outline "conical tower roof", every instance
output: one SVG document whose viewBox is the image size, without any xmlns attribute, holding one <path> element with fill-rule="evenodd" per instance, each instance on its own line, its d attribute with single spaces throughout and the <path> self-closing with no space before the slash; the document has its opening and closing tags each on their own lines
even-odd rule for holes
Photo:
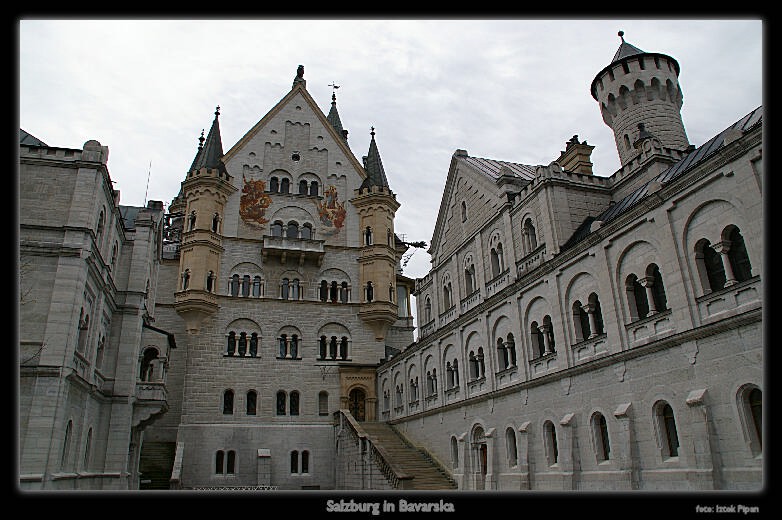
<svg viewBox="0 0 782 520">
<path fill-rule="evenodd" d="M 645 52 L 634 46 L 626 42 L 623 37 L 625 32 L 619 30 L 618 34 L 621 38 L 621 42 L 620 46 L 614 56 L 611 63 L 617 62 L 627 57 L 640 54 L 645 54 Z"/>
<path fill-rule="evenodd" d="M 332 99 L 331 108 L 327 116 L 328 121 L 341 137 L 345 138 L 344 131 L 336 105 L 336 97 L 333 92 Z"/>
<path fill-rule="evenodd" d="M 203 136 L 203 130 L 201 136 L 198 151 L 191 166 L 190 171 L 203 168 L 215 168 L 225 170 L 225 167 L 222 161 L 223 152 L 219 124 L 219 111 L 220 107 L 218 106 L 215 111 L 215 117 L 209 132 L 205 140 Z"/>
<path fill-rule="evenodd" d="M 364 157 L 364 168 L 367 173 L 367 177 L 362 184 L 362 187 L 376 186 L 389 187 L 375 139 L 374 127 L 371 128 L 371 140 L 369 148 L 368 155 Z"/>
</svg>

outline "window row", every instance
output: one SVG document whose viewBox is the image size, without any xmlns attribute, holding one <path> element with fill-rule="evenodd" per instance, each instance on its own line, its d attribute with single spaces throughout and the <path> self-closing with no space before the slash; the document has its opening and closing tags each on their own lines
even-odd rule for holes
<svg viewBox="0 0 782 520">
<path fill-rule="evenodd" d="M 237 472 L 237 456 L 235 450 L 216 450 L 214 460 L 214 473 L 217 475 L 235 475 Z M 308 474 L 310 465 L 310 454 L 308 450 L 303 450 L 300 452 L 294 449 L 290 454 L 290 470 L 291 474 Z"/>
<path fill-rule="evenodd" d="M 248 333 L 243 331 L 238 332 L 232 330 L 228 332 L 225 356 L 250 357 L 254 358 L 259 356 L 259 346 L 260 338 L 257 332 Z M 352 349 L 352 342 L 347 336 L 321 335 L 318 339 L 318 360 L 349 360 Z M 282 333 L 277 339 L 276 358 L 302 360 L 301 354 L 302 340 L 298 334 L 288 334 Z"/>
<path fill-rule="evenodd" d="M 250 297 L 257 298 L 264 297 L 266 292 L 266 280 L 257 275 L 253 276 L 234 274 L 229 278 L 227 295 L 237 297 Z M 322 280 L 318 286 L 317 298 L 322 302 L 341 303 L 352 303 L 352 286 L 346 281 L 332 281 Z M 277 297 L 286 300 L 304 300 L 305 284 L 297 278 L 284 277 L 279 283 Z M 215 293 L 216 287 L 214 283 L 214 275 L 211 270 L 207 276 L 207 291 Z M 183 284 L 183 289 L 187 288 Z"/>
<path fill-rule="evenodd" d="M 304 223 L 300 226 L 298 222 L 291 220 L 286 225 L 283 221 L 277 220 L 270 225 L 271 236 L 276 237 L 283 237 L 295 239 L 301 239 L 310 240 L 314 239 L 314 230 L 312 224 L 308 223 Z"/>
<path fill-rule="evenodd" d="M 294 390 L 289 393 L 281 390 L 275 394 L 275 414 L 279 416 L 286 416 L 284 415 L 296 416 L 300 415 L 300 393 Z M 223 392 L 222 401 L 222 413 L 225 415 L 233 415 L 235 406 L 235 394 L 233 389 L 228 389 Z M 258 408 L 258 391 L 251 390 L 246 393 L 245 404 L 245 415 L 256 415 Z M 322 391 L 318 393 L 317 403 L 319 416 L 327 416 L 329 413 L 329 396 L 327 391 Z"/>
<path fill-rule="evenodd" d="M 286 194 L 291 193 L 291 180 L 286 177 L 281 177 L 273 176 L 270 179 L 268 192 Z M 302 195 L 319 196 L 319 182 L 315 180 L 309 181 L 303 179 L 299 181 L 297 194 Z"/>
<path fill-rule="evenodd" d="M 738 392 L 737 401 L 742 423 L 742 429 L 753 456 L 759 456 L 762 452 L 762 391 L 753 385 L 749 385 Z M 661 455 L 665 459 L 678 457 L 680 452 L 680 439 L 675 415 L 670 403 L 660 400 L 652 406 L 653 430 Z M 592 448 L 595 462 L 599 464 L 613 459 L 610 430 L 606 418 L 601 412 L 594 412 L 590 417 L 588 424 L 589 444 Z M 542 447 L 548 466 L 556 466 L 560 461 L 557 427 L 553 421 L 545 420 L 542 426 Z M 507 427 L 504 436 L 506 461 L 509 468 L 518 465 L 517 435 L 513 427 Z M 480 453 L 485 449 L 486 440 L 481 427 L 476 427 L 472 434 L 472 446 Z M 451 435 L 450 442 L 451 464 L 454 469 L 460 468 L 460 456 L 457 437 Z"/>
<path fill-rule="evenodd" d="M 209 219 L 209 225 L 208 229 L 214 233 L 220 233 L 220 226 L 222 219 L 218 212 L 213 213 Z M 197 230 L 196 225 L 199 221 L 198 220 L 198 215 L 195 210 L 191 210 L 187 222 L 188 225 L 187 230 L 190 231 Z"/>
</svg>

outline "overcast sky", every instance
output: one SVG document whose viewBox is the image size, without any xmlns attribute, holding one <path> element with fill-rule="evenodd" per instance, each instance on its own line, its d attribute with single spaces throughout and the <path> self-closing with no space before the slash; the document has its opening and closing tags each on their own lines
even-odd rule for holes
<svg viewBox="0 0 782 520">
<path fill-rule="evenodd" d="M 473 156 L 537 165 L 554 161 L 574 134 L 596 147 L 592 156 L 595 174 L 608 177 L 620 167 L 611 130 L 604 124 L 589 89 L 596 74 L 609 63 L 621 42 L 616 32 L 623 29 L 625 40 L 642 50 L 670 55 L 681 64 L 680 83 L 684 98 L 682 116 L 690 142 L 697 147 L 762 103 L 763 23 L 760 19 L 676 20 L 611 19 L 607 20 L 412 20 L 127 20 L 56 20 L 22 19 L 19 23 L 19 126 L 51 146 L 81 149 L 92 138 L 109 147 L 109 171 L 123 205 L 144 205 L 146 200 L 163 200 L 167 207 L 176 194 L 195 155 L 201 130 L 208 131 L 219 104 L 223 151 L 227 151 L 290 90 L 298 64 L 304 65 L 307 89 L 325 114 L 329 111 L 334 82 L 342 125 L 349 130 L 349 145 L 359 161 L 367 153 L 372 125 L 390 186 L 402 207 L 397 211 L 396 232 L 410 240 L 430 243 L 451 157 L 455 149 L 464 149 Z M 413 278 L 424 276 L 431 266 L 426 250 L 416 250 L 404 273 Z"/>
</svg>

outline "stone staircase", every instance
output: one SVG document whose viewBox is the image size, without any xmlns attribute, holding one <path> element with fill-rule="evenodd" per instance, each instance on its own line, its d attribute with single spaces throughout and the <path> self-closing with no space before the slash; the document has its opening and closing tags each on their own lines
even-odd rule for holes
<svg viewBox="0 0 782 520">
<path fill-rule="evenodd" d="M 410 488 L 414 490 L 457 490 L 457 485 L 444 469 L 423 450 L 415 447 L 392 426 L 383 422 L 360 422 L 361 427 L 376 445 L 381 446 L 393 461 L 394 465 L 413 477 Z"/>
<path fill-rule="evenodd" d="M 147 489 L 169 489 L 169 480 L 171 477 L 176 447 L 176 443 L 152 442 L 144 442 L 142 445 L 139 469 L 142 475 L 140 485 L 140 489 L 144 490 Z"/>
</svg>

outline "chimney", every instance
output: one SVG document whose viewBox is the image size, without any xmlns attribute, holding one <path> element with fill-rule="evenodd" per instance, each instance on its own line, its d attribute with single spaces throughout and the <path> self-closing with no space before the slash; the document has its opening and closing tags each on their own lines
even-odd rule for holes
<svg viewBox="0 0 782 520">
<path fill-rule="evenodd" d="M 591 175 L 593 174 L 590 158 L 594 146 L 588 145 L 586 141 L 578 142 L 578 136 L 574 135 L 566 144 L 566 150 L 561 152 L 560 156 L 555 162 L 559 163 L 563 170 L 580 174 Z"/>
</svg>

